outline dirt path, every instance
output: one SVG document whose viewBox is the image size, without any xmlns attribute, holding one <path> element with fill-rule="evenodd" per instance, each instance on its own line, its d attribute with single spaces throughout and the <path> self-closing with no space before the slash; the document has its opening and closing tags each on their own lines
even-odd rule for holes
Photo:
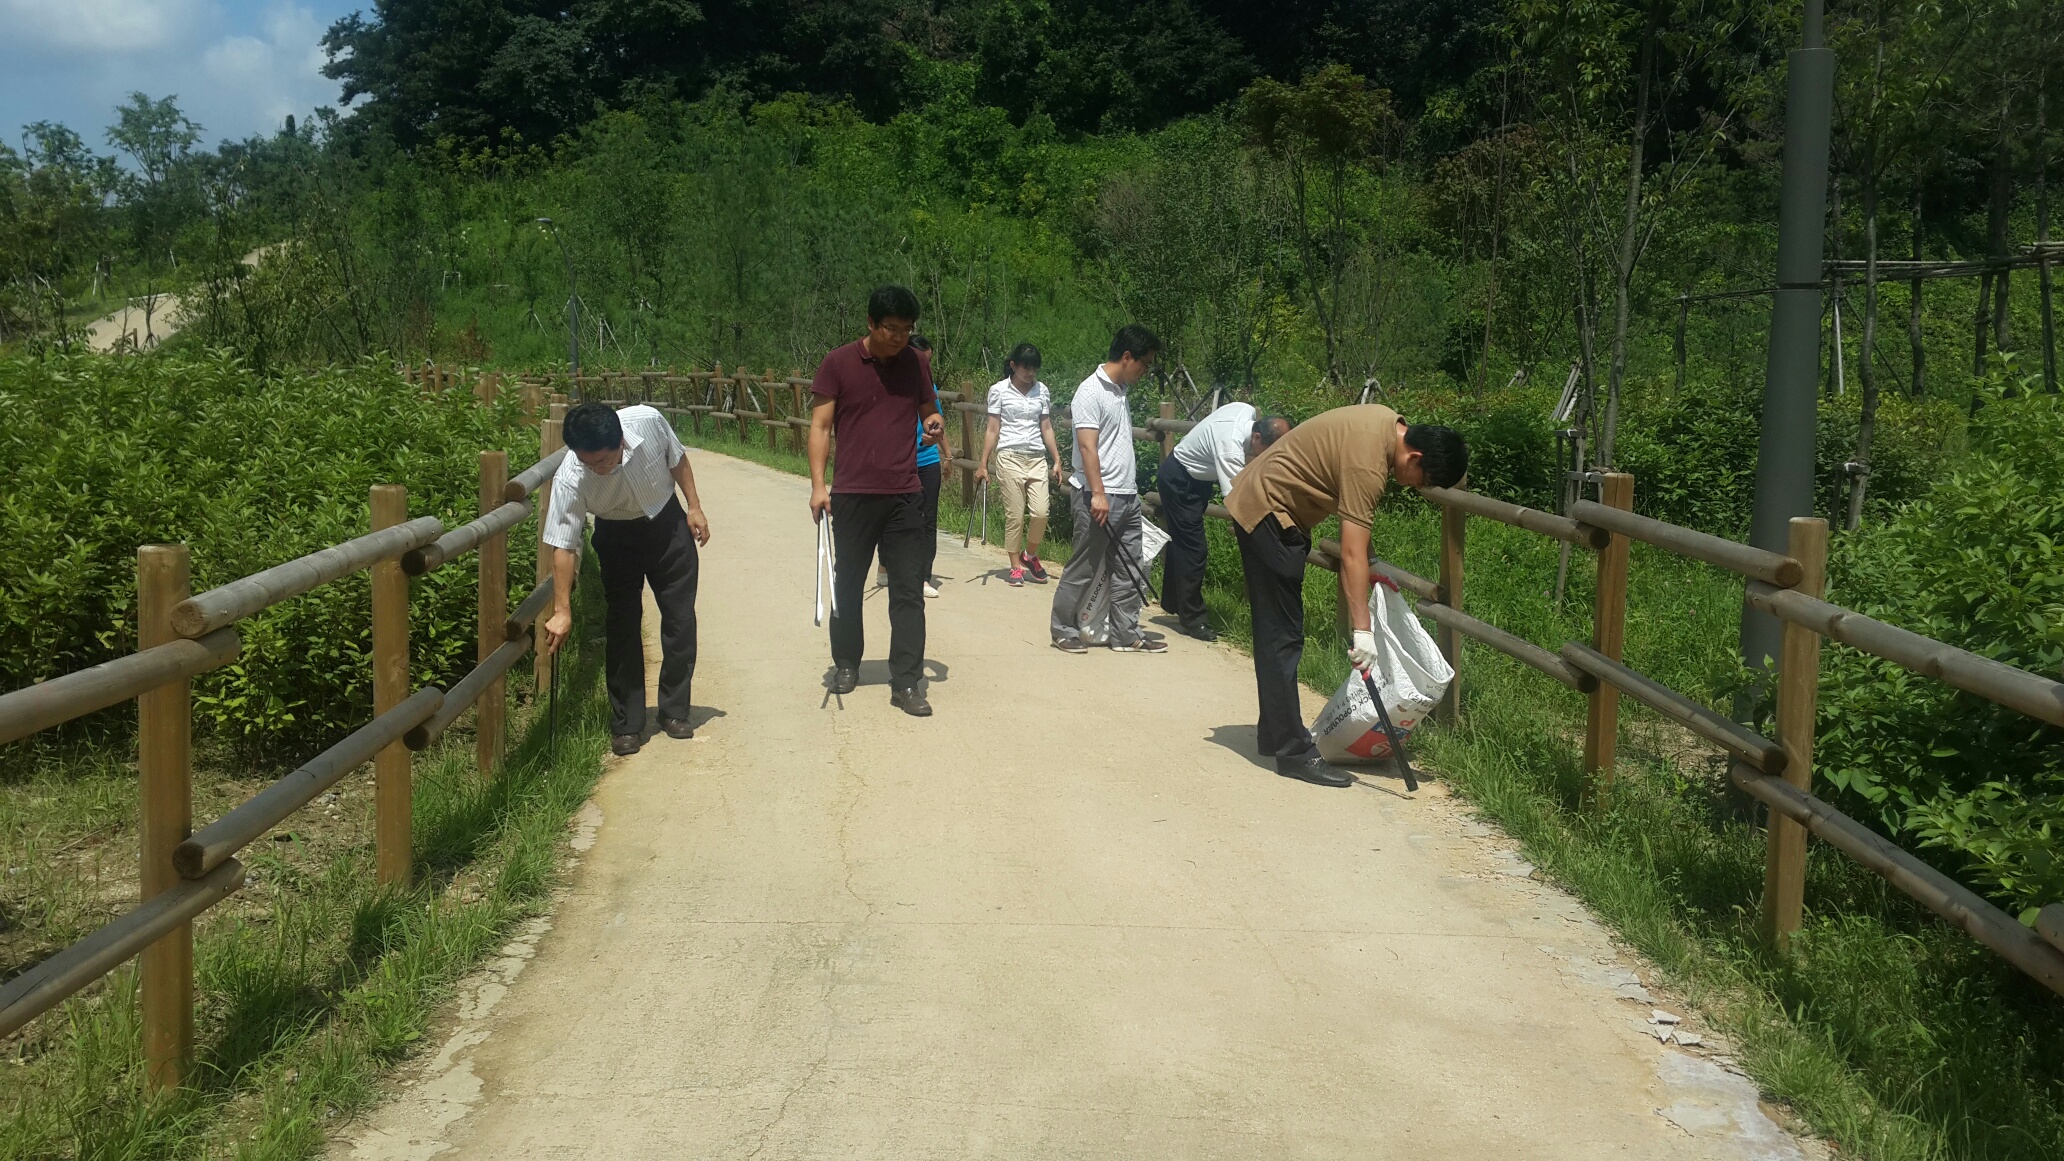
<svg viewBox="0 0 2064 1161">
<path fill-rule="evenodd" d="M 945 597 L 929 603 L 933 719 L 913 720 L 891 709 L 878 659 L 842 706 L 824 690 L 825 636 L 810 625 L 812 533 L 801 479 L 694 452 L 716 539 L 703 558 L 697 739 L 658 739 L 608 772 L 573 844 L 583 852 L 552 918 L 532 925 L 464 988 L 440 1048 L 402 1077 L 394 1099 L 337 1140 L 335 1158 L 1308 1158 L 1796 1158 L 1802 1150 L 1759 1111 L 1753 1088 L 1701 1048 L 1660 1044 L 1648 995 L 1579 905 L 1530 878 L 1508 844 L 1433 786 L 1410 799 L 1387 777 L 1337 791 L 1281 779 L 1252 756 L 1252 675 L 1244 655 L 1175 637 L 1169 655 L 1064 655 L 1047 647 L 1045 589 L 979 579 L 1000 557 L 941 546 Z M 871 655 L 887 645 L 881 593 L 868 600 Z"/>
</svg>

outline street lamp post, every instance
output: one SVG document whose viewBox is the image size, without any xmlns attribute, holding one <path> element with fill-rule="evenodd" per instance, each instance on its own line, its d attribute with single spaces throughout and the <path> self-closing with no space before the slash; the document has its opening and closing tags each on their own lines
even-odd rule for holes
<svg viewBox="0 0 2064 1161">
<path fill-rule="evenodd" d="M 565 262 L 569 285 L 569 298 L 567 304 L 567 315 L 569 327 L 570 374 L 577 376 L 579 372 L 578 318 L 578 297 L 575 271 L 568 252 L 558 235 L 552 219 L 548 217 L 539 217 L 534 220 L 544 226 L 559 248 Z"/>
</svg>

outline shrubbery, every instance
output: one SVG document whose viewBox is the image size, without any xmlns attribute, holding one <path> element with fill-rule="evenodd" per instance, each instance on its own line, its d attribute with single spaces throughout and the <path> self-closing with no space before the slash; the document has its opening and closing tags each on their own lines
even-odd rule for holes
<svg viewBox="0 0 2064 1161">
<path fill-rule="evenodd" d="M 0 688 L 13 689 L 112 658 L 135 647 L 135 552 L 140 544 L 182 542 L 192 546 L 194 589 L 202 590 L 368 531 L 367 489 L 376 482 L 407 485 L 410 512 L 462 523 L 477 514 L 478 451 L 507 448 L 515 471 L 535 459 L 536 435 L 521 423 L 513 393 L 489 410 L 463 391 L 427 398 L 375 361 L 265 379 L 226 354 L 163 354 L 140 357 L 0 358 L 0 540 Z M 369 581 L 363 572 L 243 622 L 242 658 L 196 682 L 196 718 L 213 734 L 284 754 L 300 752 L 366 720 L 371 706 Z M 475 575 L 470 559 L 413 582 L 411 608 L 413 681 L 448 682 L 471 666 L 474 657 Z M 533 576 L 534 543 L 521 534 L 511 538 L 511 576 Z"/>
<path fill-rule="evenodd" d="M 1996 382 L 1989 401 L 1970 422 L 1970 453 L 1930 490 L 1886 522 L 1838 539 L 1831 562 L 1831 598 L 1848 607 L 2014 666 L 2055 678 L 2064 659 L 2064 410 L 2064 399 L 2043 393 L 2007 397 Z M 1819 766 L 1853 808 L 1886 826 L 1969 860 L 1970 874 L 2000 895 L 2027 907 L 2064 899 L 2064 863 L 2054 855 L 2064 822 L 2064 735 L 2016 712 L 1838 646 L 1824 661 Z"/>
</svg>

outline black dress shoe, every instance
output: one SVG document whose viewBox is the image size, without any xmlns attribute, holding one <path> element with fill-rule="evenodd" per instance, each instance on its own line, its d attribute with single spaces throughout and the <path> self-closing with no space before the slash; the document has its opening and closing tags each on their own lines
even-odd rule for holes
<svg viewBox="0 0 2064 1161">
<path fill-rule="evenodd" d="M 924 717 L 931 716 L 933 712 L 932 708 L 919 687 L 914 687 L 892 691 L 891 704 L 913 716 Z"/>
<path fill-rule="evenodd" d="M 1351 775 L 1332 766 L 1315 752 L 1307 757 L 1296 759 L 1277 759 L 1277 771 L 1281 776 L 1299 779 L 1316 785 L 1339 788 L 1352 785 L 1354 780 Z"/>
<path fill-rule="evenodd" d="M 841 695 L 852 693 L 857 688 L 857 668 L 844 666 L 836 666 L 831 685 L 832 692 Z"/>
<path fill-rule="evenodd" d="M 661 718 L 661 725 L 664 732 L 671 738 L 679 740 L 693 739 L 694 730 L 689 718 Z"/>
<path fill-rule="evenodd" d="M 613 736 L 611 744 L 611 752 L 618 756 L 628 756 L 637 753 L 641 748 L 642 742 L 639 736 L 635 734 L 621 734 Z"/>
<path fill-rule="evenodd" d="M 1194 624 L 1185 624 L 1180 627 L 1180 631 L 1193 638 L 1205 642 L 1215 642 L 1219 636 L 1207 623 L 1199 622 Z"/>
</svg>

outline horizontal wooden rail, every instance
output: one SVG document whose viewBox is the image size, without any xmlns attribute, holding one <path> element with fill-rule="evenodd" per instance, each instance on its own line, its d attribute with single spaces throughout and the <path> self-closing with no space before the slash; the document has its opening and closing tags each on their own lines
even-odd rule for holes
<svg viewBox="0 0 2064 1161">
<path fill-rule="evenodd" d="M 1797 559 L 1586 500 L 1578 500 L 1570 512 L 1579 521 L 1750 577 L 1785 589 L 1797 585 L 1803 576 L 1803 566 Z"/>
<path fill-rule="evenodd" d="M 2037 916 L 2036 932 L 2060 951 L 2064 951 L 2064 904 L 2052 903 L 2042 907 Z"/>
<path fill-rule="evenodd" d="M 1180 419 L 1168 419 L 1155 417 L 1147 420 L 1145 426 L 1149 431 L 1184 436 L 1199 426 L 1199 421 Z"/>
<path fill-rule="evenodd" d="M 1769 773 L 1781 774 L 1788 763 L 1782 746 L 1731 721 L 1717 713 L 1580 643 L 1568 642 L 1559 651 L 1565 660 L 1712 742 Z"/>
<path fill-rule="evenodd" d="M 511 502 L 524 500 L 556 472 L 567 454 L 566 448 L 560 448 L 541 459 L 509 481 L 504 490 L 504 501 Z"/>
<path fill-rule="evenodd" d="M 1576 691 L 1588 693 L 1597 688 L 1598 681 L 1596 677 L 1541 647 L 1435 600 L 1422 600 L 1416 606 L 1416 611 L 1436 622 L 1522 662 Z"/>
<path fill-rule="evenodd" d="M 445 531 L 441 520 L 426 516 L 346 541 L 193 596 L 174 607 L 170 618 L 174 631 L 185 637 L 197 638 L 346 575 L 432 542 Z"/>
<path fill-rule="evenodd" d="M 1595 550 L 1603 550 L 1609 544 L 1610 532 L 1601 527 L 1585 524 L 1570 518 L 1528 508 L 1462 489 L 1429 487 L 1420 489 L 1421 494 L 1434 503 Z"/>
<path fill-rule="evenodd" d="M 1744 763 L 1731 766 L 1732 781 L 1743 790 L 1876 873 L 2055 992 L 2064 994 L 2064 952 L 1979 896 L 1825 802 L 1778 778 L 1762 774 Z"/>
<path fill-rule="evenodd" d="M 423 750 L 528 652 L 531 644 L 527 638 L 519 637 L 503 644 L 452 687 L 449 693 L 444 695 L 437 711 L 403 734 L 404 744 L 411 750 Z"/>
<path fill-rule="evenodd" d="M 1802 594 L 1753 583 L 1748 589 L 1751 606 L 1837 641 L 2051 724 L 2064 726 L 2064 684 Z"/>
<path fill-rule="evenodd" d="M 173 852 L 173 867 L 184 879 L 199 879 L 297 811 L 350 772 L 372 760 L 376 753 L 438 710 L 444 701 L 444 694 L 434 686 L 424 688 L 256 794 L 182 842 Z"/>
<path fill-rule="evenodd" d="M 551 601 L 554 582 L 552 577 L 548 576 L 538 584 L 509 617 L 504 624 L 505 640 L 515 640 L 528 634 L 533 623 Z"/>
<path fill-rule="evenodd" d="M 145 948 L 231 894 L 245 883 L 245 868 L 232 859 L 203 879 L 185 882 L 164 891 L 95 931 L 84 939 L 23 972 L 0 989 L 0 1038 L 9 1035 L 141 952 Z"/>
<path fill-rule="evenodd" d="M 525 501 L 512 501 L 503 504 L 488 514 L 447 532 L 430 544 L 403 554 L 401 562 L 403 571 L 409 575 L 419 575 L 434 570 L 476 548 L 484 541 L 521 523 L 531 515 L 532 505 Z"/>
<path fill-rule="evenodd" d="M 239 656 L 240 640 L 236 628 L 224 628 L 195 640 L 179 640 L 156 646 L 0 696 L 0 743 L 6 743 L 127 700 L 172 681 L 181 680 L 226 664 Z"/>
</svg>

